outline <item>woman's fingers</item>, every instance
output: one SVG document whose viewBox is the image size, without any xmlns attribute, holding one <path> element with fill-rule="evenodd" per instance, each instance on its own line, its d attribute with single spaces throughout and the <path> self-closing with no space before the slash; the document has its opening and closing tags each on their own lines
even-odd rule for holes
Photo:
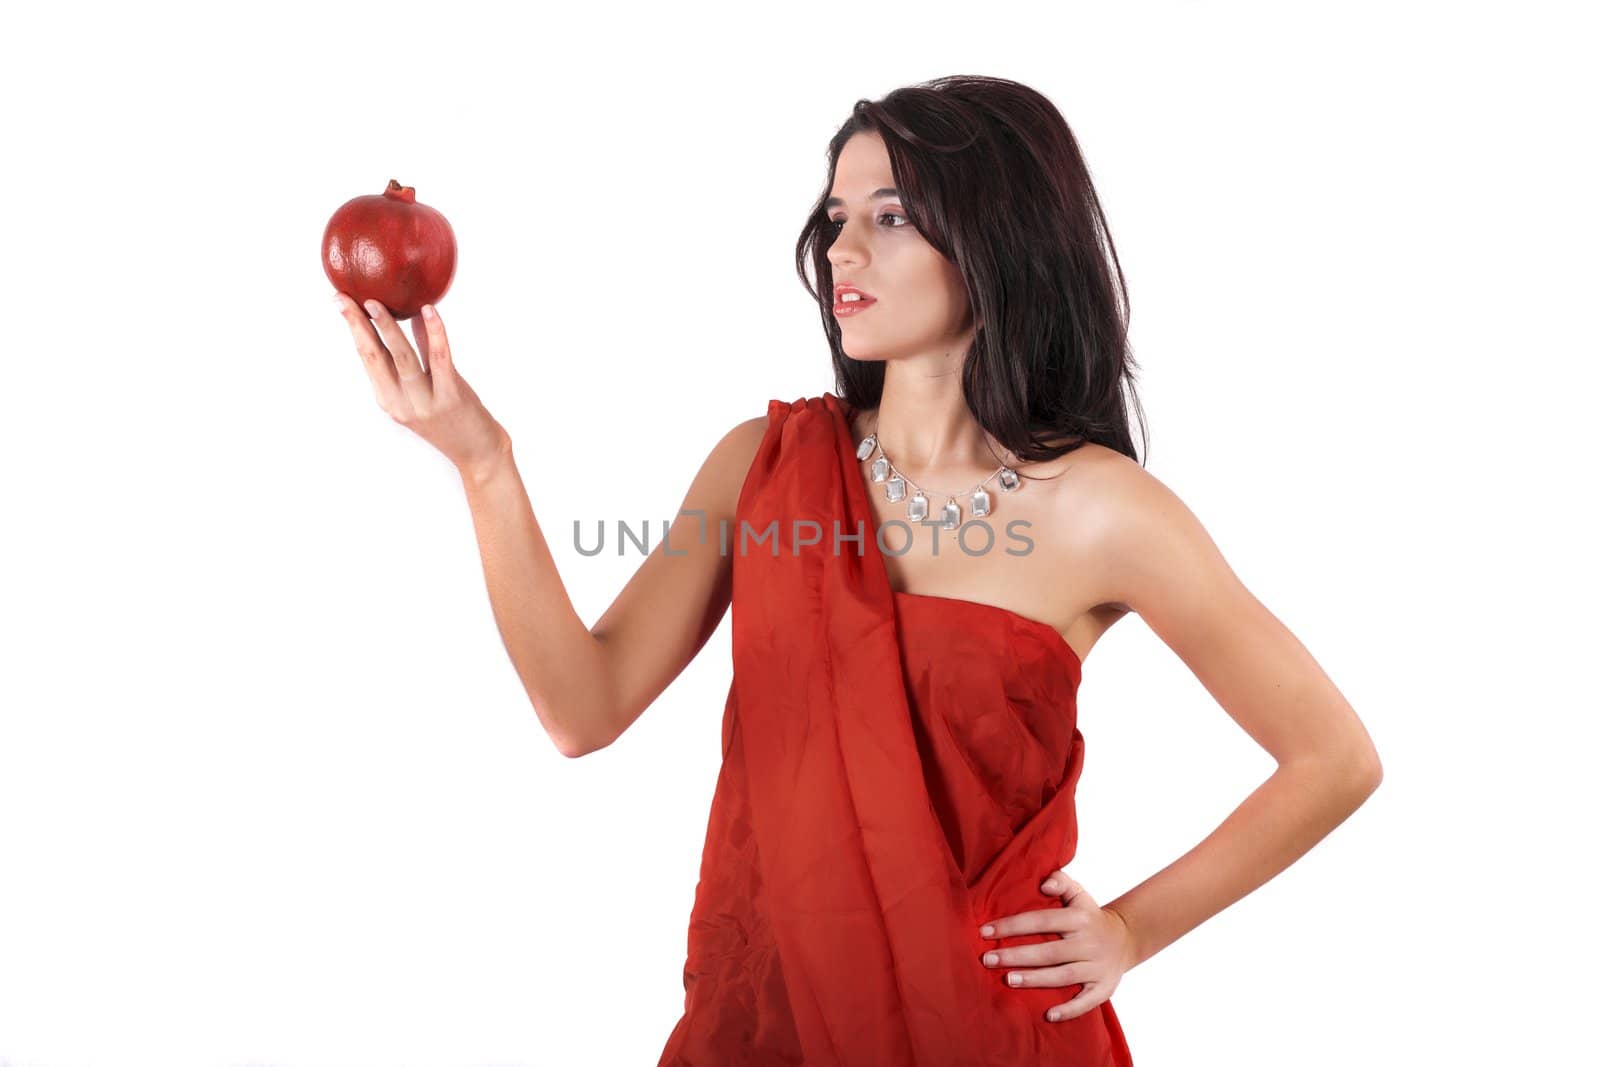
<svg viewBox="0 0 1600 1067">
<path fill-rule="evenodd" d="M 431 375 L 435 371 L 434 360 L 433 356 L 429 349 L 428 337 L 422 321 L 422 315 L 413 316 L 410 322 L 411 333 L 415 343 L 415 350 L 421 359 L 424 370 Z"/>
<path fill-rule="evenodd" d="M 420 315 L 412 320 L 412 331 L 417 341 L 418 349 L 425 360 L 430 376 L 434 397 L 442 404 L 452 403 L 457 398 L 459 381 L 456 377 L 448 339 L 443 322 L 431 304 L 424 304 Z"/>
<path fill-rule="evenodd" d="M 1052 1023 L 1080 1016 L 1108 999 L 1128 967 L 1127 931 L 1119 913 L 1099 907 L 1083 885 L 1059 869 L 1049 875 L 1040 888 L 1043 893 L 1060 896 L 1063 906 L 1014 914 L 984 924 L 979 933 L 985 940 L 1051 932 L 1057 938 L 1044 942 L 985 951 L 982 963 L 990 969 L 1017 967 L 1033 969 L 1005 972 L 1005 982 L 1013 988 L 1081 985 L 1078 994 L 1069 1001 L 1052 1006 L 1045 1016 Z"/>
<path fill-rule="evenodd" d="M 1046 1013 L 1046 1018 L 1053 1023 L 1079 1017 L 1110 998 L 1110 993 L 1106 991 L 1104 983 L 1088 980 L 1071 1000 L 1052 1006 Z M 1066 985 L 1074 983 L 1070 981 L 1061 984 Z"/>
<path fill-rule="evenodd" d="M 376 300 L 366 300 L 364 305 L 392 360 L 402 390 L 410 403 L 410 409 L 417 414 L 425 414 L 430 408 L 432 391 L 427 373 L 404 333 L 383 304 Z"/>
<path fill-rule="evenodd" d="M 1055 988 L 1075 984 L 1090 984 L 1098 972 L 1091 961 L 1073 961 L 1068 963 L 1021 971 L 1013 971 L 1006 975 L 1007 985 L 1013 988 Z"/>
<path fill-rule="evenodd" d="M 1069 907 L 1094 908 L 1098 907 L 1094 899 L 1082 885 L 1063 871 L 1056 871 L 1047 879 L 1045 884 L 1051 887 L 1050 891 L 1062 897 Z"/>
<path fill-rule="evenodd" d="M 1048 909 L 1028 911 L 1007 916 L 991 921 L 979 929 L 980 938 L 993 939 L 1045 932 L 1062 933 L 1072 929 L 1078 922 L 1078 918 L 1063 907 L 1057 906 Z"/>
<path fill-rule="evenodd" d="M 358 353 L 369 376 L 379 406 L 393 417 L 398 418 L 409 412 L 409 406 L 399 382 L 391 357 L 374 331 L 366 315 L 362 313 L 355 302 L 341 293 L 336 293 L 335 301 L 353 336 Z"/>
<path fill-rule="evenodd" d="M 982 958 L 985 966 L 992 969 L 1008 967 L 1047 967 L 1075 961 L 1073 955 L 1077 949 L 1063 938 L 1051 941 L 986 951 Z"/>
</svg>

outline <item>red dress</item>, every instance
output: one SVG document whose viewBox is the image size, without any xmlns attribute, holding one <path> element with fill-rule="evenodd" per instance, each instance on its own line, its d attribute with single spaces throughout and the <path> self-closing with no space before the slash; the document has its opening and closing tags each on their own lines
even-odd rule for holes
<svg viewBox="0 0 1600 1067">
<path fill-rule="evenodd" d="M 668 1039 L 657 1067 L 1002 1067 L 1131 1067 L 1131 1057 L 1109 1000 L 1074 1020 L 1048 1022 L 1045 1011 L 1077 994 L 1081 985 L 1013 989 L 980 959 L 986 949 L 1043 942 L 1055 933 L 983 940 L 978 926 L 997 917 L 1063 904 L 1037 889 L 1047 875 L 1072 860 L 1077 839 L 1074 795 L 1085 749 L 1075 718 L 1081 662 L 1054 628 L 997 606 L 891 590 L 844 401 L 828 392 L 820 398 L 769 402 L 768 422 L 724 542 L 733 562 L 732 627 L 733 678 L 722 723 L 723 762 L 715 790 L 688 933 L 684 1013 Z M 884 543 L 902 546 L 904 531 Z"/>
</svg>

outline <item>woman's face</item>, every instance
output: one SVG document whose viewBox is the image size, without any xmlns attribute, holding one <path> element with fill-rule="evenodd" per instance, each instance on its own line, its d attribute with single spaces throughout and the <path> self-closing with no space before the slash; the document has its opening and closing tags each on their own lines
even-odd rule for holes
<svg viewBox="0 0 1600 1067">
<path fill-rule="evenodd" d="M 876 131 L 853 134 L 842 149 L 835 170 L 835 181 L 824 210 L 835 238 L 827 253 L 833 274 L 833 304 L 845 354 L 856 360 L 880 360 L 920 356 L 942 357 L 965 352 L 972 339 L 970 306 L 959 271 L 913 227 L 896 190 L 886 146 Z M 848 283 L 875 299 L 870 305 L 839 303 L 839 287 Z M 841 308 L 861 308 L 852 314 L 841 314 Z"/>
</svg>

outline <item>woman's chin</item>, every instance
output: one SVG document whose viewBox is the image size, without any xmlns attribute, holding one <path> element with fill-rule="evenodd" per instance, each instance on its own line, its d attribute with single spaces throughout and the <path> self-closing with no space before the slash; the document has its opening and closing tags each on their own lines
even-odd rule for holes
<svg viewBox="0 0 1600 1067">
<path fill-rule="evenodd" d="M 845 355 L 857 361 L 872 362 L 883 361 L 892 357 L 896 351 L 895 346 L 883 344 L 880 340 L 870 339 L 857 332 L 853 333 L 849 326 L 844 326 L 841 332 L 840 346 Z"/>
<path fill-rule="evenodd" d="M 842 350 L 847 357 L 858 362 L 880 362 L 888 358 L 884 353 L 871 349 L 867 349 L 860 346 L 842 346 Z"/>
</svg>

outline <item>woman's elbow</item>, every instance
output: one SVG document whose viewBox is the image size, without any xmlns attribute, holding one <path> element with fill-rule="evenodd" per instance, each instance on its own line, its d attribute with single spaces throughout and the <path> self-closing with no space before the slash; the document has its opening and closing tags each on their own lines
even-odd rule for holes
<svg viewBox="0 0 1600 1067">
<path fill-rule="evenodd" d="M 1356 795 L 1358 804 L 1363 802 L 1374 793 L 1383 779 L 1383 768 L 1376 749 L 1368 738 L 1355 748 L 1352 756 L 1341 762 L 1341 779 Z"/>
</svg>

